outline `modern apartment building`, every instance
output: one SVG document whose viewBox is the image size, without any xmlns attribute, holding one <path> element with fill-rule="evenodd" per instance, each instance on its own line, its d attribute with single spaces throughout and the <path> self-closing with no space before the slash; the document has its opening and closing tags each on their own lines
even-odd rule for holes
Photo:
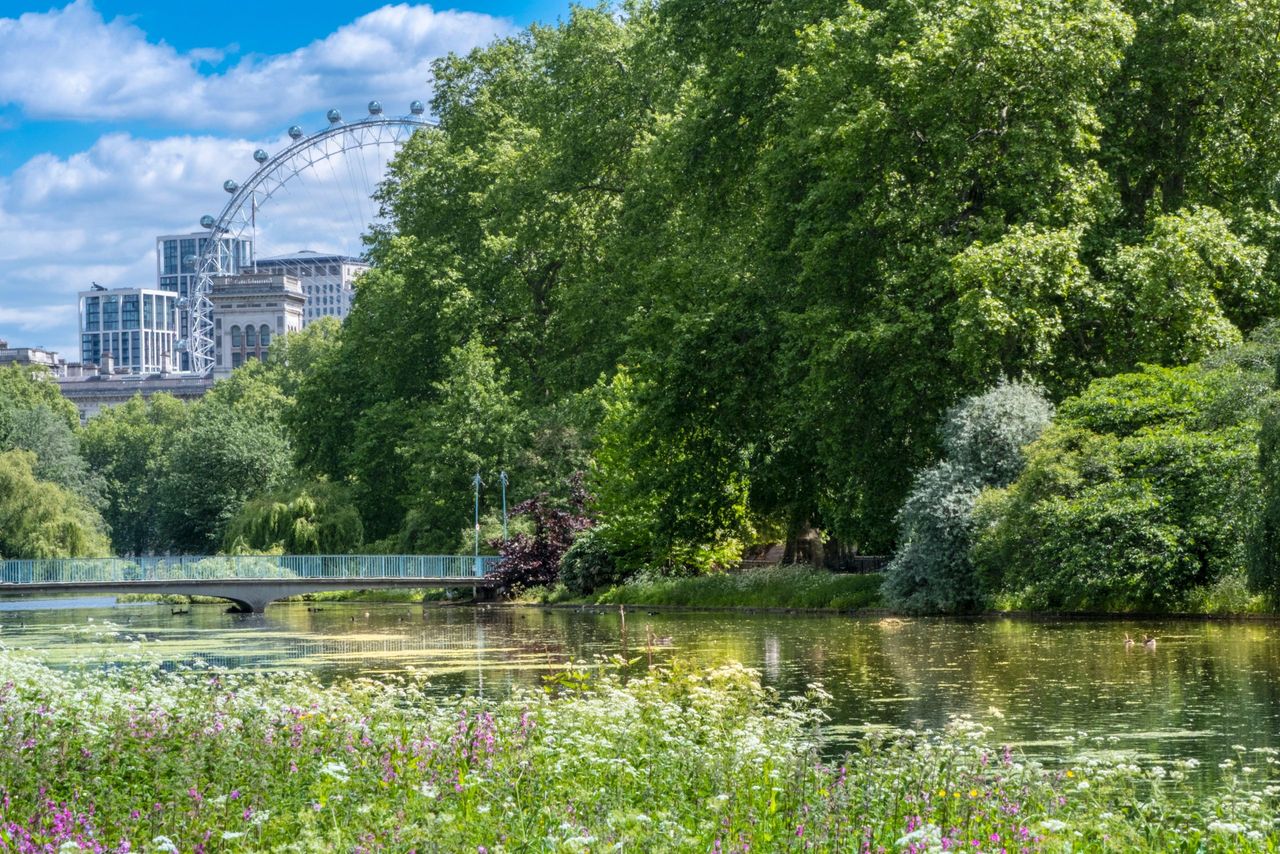
<svg viewBox="0 0 1280 854">
<path fill-rule="evenodd" d="M 78 293 L 81 343 L 80 362 L 103 365 L 108 354 L 119 372 L 136 374 L 149 374 L 171 371 L 175 366 L 173 360 L 178 339 L 177 296 L 169 291 L 146 288 L 129 288 L 107 289 L 99 287 Z"/>
<path fill-rule="evenodd" d="M 359 258 L 333 254 L 322 254 L 308 249 L 296 253 L 257 260 L 255 270 L 260 273 L 282 274 L 297 278 L 301 283 L 306 300 L 303 319 L 304 325 L 318 318 L 329 316 L 343 318 L 349 313 L 355 293 L 354 281 L 371 266 Z"/>
</svg>

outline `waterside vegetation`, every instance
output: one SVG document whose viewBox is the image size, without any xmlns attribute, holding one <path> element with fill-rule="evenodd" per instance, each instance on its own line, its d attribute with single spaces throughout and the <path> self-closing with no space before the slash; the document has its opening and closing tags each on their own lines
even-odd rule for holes
<svg viewBox="0 0 1280 854">
<path fill-rule="evenodd" d="M 299 674 L 250 675 L 199 669 L 169 672 L 145 662 L 104 671 L 55 672 L 12 652 L 0 654 L 0 710 L 8 736 L 0 747 L 0 844 L 12 851 L 481 851 L 629 849 L 687 851 L 935 851 L 939 850 L 1212 852 L 1276 850 L 1278 790 L 1262 781 L 1276 766 L 1275 752 L 1240 749 L 1220 788 L 1206 794 L 1192 762 L 1143 770 L 1086 743 L 1083 757 L 1049 768 L 994 743 L 980 725 L 962 720 L 938 733 L 874 733 L 842 758 L 820 754 L 823 690 L 812 685 L 806 696 L 780 699 L 739 666 L 691 671 L 679 665 L 632 674 L 611 667 L 570 670 L 549 678 L 545 688 L 499 700 L 431 695 L 417 679 L 355 680 L 328 687 Z"/>
</svg>

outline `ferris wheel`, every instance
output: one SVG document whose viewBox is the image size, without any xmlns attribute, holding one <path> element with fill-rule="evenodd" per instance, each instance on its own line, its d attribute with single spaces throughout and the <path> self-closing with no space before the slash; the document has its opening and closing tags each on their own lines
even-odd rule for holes
<svg viewBox="0 0 1280 854">
<path fill-rule="evenodd" d="M 384 177 L 387 159 L 418 130 L 436 126 L 425 114 L 423 101 L 412 101 L 408 116 L 385 116 L 381 102 L 370 101 L 366 117 L 347 123 L 338 109 L 327 111 L 328 126 L 308 136 L 297 124 L 288 130 L 289 143 L 274 155 L 260 148 L 252 153 L 258 168 L 242 183 L 228 179 L 222 187 L 231 197 L 218 216 L 204 215 L 199 225 L 209 233 L 198 254 L 184 257 L 183 264 L 195 271 L 190 294 L 179 301 L 179 311 L 187 313 L 187 336 L 177 346 L 186 353 L 190 372 L 203 375 L 214 370 L 215 350 L 212 292 L 214 278 L 239 273 L 253 262 L 259 230 L 258 213 L 267 205 L 288 195 L 310 207 L 357 238 L 364 234 L 376 216 L 371 195 Z M 330 192 L 323 195 L 298 186 L 306 184 L 305 175 L 323 178 Z"/>
</svg>

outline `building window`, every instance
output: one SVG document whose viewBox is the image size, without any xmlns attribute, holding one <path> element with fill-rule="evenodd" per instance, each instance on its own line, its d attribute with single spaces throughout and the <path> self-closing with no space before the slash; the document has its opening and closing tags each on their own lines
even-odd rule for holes
<svg viewBox="0 0 1280 854">
<path fill-rule="evenodd" d="M 119 328 L 119 303 L 113 298 L 109 298 L 104 301 L 103 312 L 103 330 L 115 330 Z"/>
<path fill-rule="evenodd" d="M 231 339 L 231 345 L 232 349 L 238 351 L 242 346 L 241 326 L 236 325 L 232 326 L 230 331 Z"/>
<path fill-rule="evenodd" d="M 122 303 L 121 328 L 128 329 L 135 329 L 139 328 L 139 298 L 136 294 L 122 297 Z"/>
<path fill-rule="evenodd" d="M 251 350 L 257 348 L 257 329 L 252 325 L 247 325 L 244 330 L 245 344 L 245 348 Z"/>
<path fill-rule="evenodd" d="M 238 351 L 233 351 L 231 358 L 231 367 L 234 369 L 240 367 L 243 363 L 243 354 Z"/>
<path fill-rule="evenodd" d="M 193 239 L 183 239 L 180 244 L 181 257 L 180 260 L 180 269 L 183 274 L 195 273 L 195 263 L 187 260 L 188 256 L 194 256 L 196 252 L 196 241 Z"/>
<path fill-rule="evenodd" d="M 100 322 L 100 298 L 96 297 L 88 297 L 85 302 L 85 328 L 87 331 L 92 330 L 98 330 Z"/>
<path fill-rule="evenodd" d="M 162 275 L 174 275 L 179 272 L 178 267 L 178 241 L 174 240 L 165 240 L 162 245 Z"/>
<path fill-rule="evenodd" d="M 265 324 L 260 326 L 259 333 L 260 348 L 264 351 L 269 347 L 271 334 L 269 326 Z"/>
</svg>

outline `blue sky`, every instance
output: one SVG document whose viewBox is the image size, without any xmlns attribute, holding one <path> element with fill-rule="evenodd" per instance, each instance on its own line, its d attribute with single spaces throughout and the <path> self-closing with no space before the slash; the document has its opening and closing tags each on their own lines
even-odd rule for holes
<svg viewBox="0 0 1280 854">
<path fill-rule="evenodd" d="M 413 98 L 429 99 L 429 60 L 451 51 L 465 51 L 537 21 L 549 22 L 568 14 L 568 3 L 543 0 L 461 0 L 450 5 L 367 2 L 199 4 L 134 0 L 80 0 L 48 3 L 0 1 L 0 337 L 14 345 L 46 345 L 76 360 L 76 292 L 96 281 L 108 286 L 154 285 L 154 236 L 166 232 L 194 230 L 200 214 L 217 212 L 225 202 L 221 181 L 250 174 L 252 148 L 278 144 L 290 123 L 317 130 L 331 105 L 357 116 L 372 97 L 399 113 Z M 351 222 L 320 223 L 317 209 L 290 216 L 285 204 L 273 226 L 271 249 L 313 248 L 349 250 L 328 234 L 352 230 Z M 324 199 L 325 187 L 317 183 L 308 197 Z"/>
</svg>

